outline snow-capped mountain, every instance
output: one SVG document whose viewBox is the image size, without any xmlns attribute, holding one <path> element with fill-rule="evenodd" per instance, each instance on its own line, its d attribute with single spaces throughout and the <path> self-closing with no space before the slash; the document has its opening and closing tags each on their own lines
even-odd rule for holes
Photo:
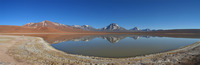
<svg viewBox="0 0 200 65">
<path fill-rule="evenodd" d="M 47 27 L 56 29 L 61 31 L 74 32 L 85 31 L 77 28 L 75 28 L 71 26 L 57 23 L 46 20 L 38 23 L 30 23 L 23 25 L 23 27 L 34 28 L 40 28 Z"/>
<path fill-rule="evenodd" d="M 95 31 L 100 32 L 98 31 L 107 32 L 137 32 L 148 31 L 152 31 L 149 29 L 142 29 L 142 30 L 137 27 L 135 27 L 129 30 L 124 29 L 126 28 L 121 27 L 118 25 L 114 23 L 111 24 L 103 28 L 98 29 L 91 27 L 93 26 L 87 25 L 81 25 L 83 26 L 77 25 L 72 25 L 72 27 L 84 30 L 91 31 Z"/>
<path fill-rule="evenodd" d="M 72 27 L 75 27 L 78 28 L 82 26 L 78 25 L 72 25 Z"/>
<path fill-rule="evenodd" d="M 148 29 L 144 29 L 141 31 L 151 31 L 151 30 L 147 28 Z"/>
<path fill-rule="evenodd" d="M 78 25 L 74 25 L 71 27 L 73 27 L 85 30 L 90 31 L 98 31 L 98 29 L 96 29 L 89 25 L 81 25 L 83 26 Z"/>
<path fill-rule="evenodd" d="M 118 25 L 114 23 L 110 24 L 110 25 L 100 29 L 102 31 L 127 31 L 125 28 L 121 27 Z"/>
<path fill-rule="evenodd" d="M 138 31 L 141 30 L 137 27 L 135 27 L 129 30 L 136 31 Z"/>
<path fill-rule="evenodd" d="M 22 26 L 31 27 L 56 27 L 65 26 L 66 28 L 67 25 L 57 23 L 46 20 L 38 23 L 32 23 L 32 22 L 24 25 Z"/>
<path fill-rule="evenodd" d="M 75 25 L 71 26 L 58 23 L 53 22 L 47 20 L 37 23 L 29 23 L 24 25 L 23 27 L 34 28 L 40 28 L 47 27 L 56 29 L 62 31 L 74 32 L 79 31 L 85 31 L 83 30 L 88 31 L 94 31 L 101 32 L 99 31 L 106 32 L 127 32 L 142 31 L 150 31 L 150 29 L 145 29 L 141 30 L 137 27 L 132 28 L 134 29 L 126 30 L 125 28 L 121 27 L 118 25 L 114 23 L 111 24 L 103 28 L 99 29 L 93 28 L 93 27 L 89 25 L 85 25 L 79 26 L 81 25 Z"/>
</svg>

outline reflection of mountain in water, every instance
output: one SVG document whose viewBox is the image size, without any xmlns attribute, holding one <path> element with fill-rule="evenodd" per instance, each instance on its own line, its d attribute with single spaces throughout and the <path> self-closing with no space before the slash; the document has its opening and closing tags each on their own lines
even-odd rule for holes
<svg viewBox="0 0 200 65">
<path fill-rule="evenodd" d="M 116 43 L 120 40 L 125 38 L 125 36 L 112 36 L 114 37 L 110 36 L 106 36 L 108 37 L 101 36 L 101 38 L 102 38 L 109 41 L 111 43 Z"/>
<path fill-rule="evenodd" d="M 132 38 L 136 40 L 140 38 L 140 36 L 133 36 Z"/>
<path fill-rule="evenodd" d="M 116 43 L 123 39 L 127 37 L 133 38 L 133 39 L 137 40 L 141 38 L 145 38 L 156 37 L 166 37 L 181 38 L 198 38 L 198 39 L 200 38 L 200 34 L 181 34 L 177 35 L 179 34 L 174 35 L 173 33 L 173 35 L 169 34 L 162 34 L 146 35 L 141 35 L 143 34 L 136 35 L 130 34 L 118 35 L 120 34 L 116 35 L 91 35 L 87 34 L 89 35 L 83 34 L 41 34 L 43 35 L 39 34 L 27 34 L 24 36 L 30 36 L 41 37 L 47 42 L 51 44 L 60 43 L 66 41 L 89 41 L 96 38 L 101 38 L 107 40 L 112 43 Z M 21 34 L 20 35 L 21 37 Z"/>
<path fill-rule="evenodd" d="M 132 38 L 136 40 L 140 38 L 141 37 L 149 38 L 151 36 L 146 36 L 132 35 L 92 35 L 90 36 L 86 36 L 79 38 L 72 39 L 72 41 L 89 41 L 96 38 L 101 38 L 107 40 L 111 43 L 116 43 L 125 38 L 128 37 Z"/>
<path fill-rule="evenodd" d="M 142 37 L 149 38 L 150 38 L 150 36 L 144 36 Z"/>
<path fill-rule="evenodd" d="M 110 42 L 111 43 L 116 43 L 125 38 L 128 37 L 132 38 L 136 40 L 142 37 L 147 38 L 151 37 L 150 36 L 142 35 L 130 35 L 126 34 L 128 35 L 46 35 L 40 36 L 42 35 L 36 37 L 41 37 L 45 39 L 45 41 L 46 41 L 51 44 L 60 43 L 66 41 L 88 41 L 92 40 L 96 38 L 101 38 Z"/>
<path fill-rule="evenodd" d="M 74 41 L 89 41 L 97 37 L 95 36 L 84 36 L 84 37 L 73 39 L 71 40 Z"/>
</svg>

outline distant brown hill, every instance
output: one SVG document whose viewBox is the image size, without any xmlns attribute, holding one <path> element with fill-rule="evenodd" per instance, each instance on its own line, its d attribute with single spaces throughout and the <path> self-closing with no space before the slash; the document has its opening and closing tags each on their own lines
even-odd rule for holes
<svg viewBox="0 0 200 65">
<path fill-rule="evenodd" d="M 12 26 L 4 25 L 0 25 L 0 31 L 1 29 L 0 33 L 44 33 L 48 32 L 49 33 L 64 33 L 64 32 L 53 28 L 45 27 L 41 27 L 31 28 L 19 26 Z"/>
<path fill-rule="evenodd" d="M 56 29 L 61 31 L 68 32 L 87 32 L 89 31 L 80 30 L 82 29 L 75 28 L 71 26 L 66 25 L 53 22 L 46 20 L 38 23 L 29 23 L 22 26 L 25 27 L 31 28 L 40 27 L 47 27 Z"/>
<path fill-rule="evenodd" d="M 0 25 L 0 33 L 95 33 L 91 31 L 87 31 L 76 28 L 70 26 L 57 23 L 52 22 L 50 21 L 46 20 L 38 23 L 29 23 L 22 26 L 12 26 L 4 25 Z"/>
<path fill-rule="evenodd" d="M 160 33 L 158 34 L 164 34 L 162 33 L 167 34 L 165 33 L 170 34 L 168 33 L 172 34 L 170 33 L 176 34 L 185 33 L 183 34 L 187 33 L 198 34 L 200 33 L 200 29 L 181 29 L 165 30 L 161 30 L 149 31 L 145 31 L 129 32 L 124 31 L 114 32 L 107 32 L 103 31 L 105 32 L 97 31 L 89 31 L 82 29 L 74 27 L 67 25 L 57 23 L 46 20 L 38 23 L 29 23 L 22 26 L 14 26 L 4 25 L 0 25 L 0 33 L 85 33 L 83 34 L 88 33 L 93 33 L 97 34 L 95 33 L 112 34 L 156 34 Z M 111 28 L 118 28 L 116 27 L 112 27 L 111 25 Z M 115 24 L 116 25 L 112 24 L 115 26 L 119 26 Z"/>
</svg>

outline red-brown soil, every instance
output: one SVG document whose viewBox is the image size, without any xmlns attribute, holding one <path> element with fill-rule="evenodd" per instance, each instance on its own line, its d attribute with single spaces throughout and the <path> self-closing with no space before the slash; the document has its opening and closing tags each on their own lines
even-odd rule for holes
<svg viewBox="0 0 200 65">
<path fill-rule="evenodd" d="M 4 25 L 0 25 L 0 33 L 96 33 L 98 32 L 90 31 L 86 31 L 81 29 L 75 28 L 71 26 L 61 24 L 45 20 L 45 21 L 37 23 L 29 23 L 22 26 L 14 26 Z"/>
<path fill-rule="evenodd" d="M 12 26 L 4 25 L 0 25 L 0 33 L 65 33 L 65 31 L 61 31 L 53 28 L 45 27 L 41 27 L 31 28 L 19 26 Z M 67 32 L 66 31 L 66 33 L 67 33 Z"/>
</svg>

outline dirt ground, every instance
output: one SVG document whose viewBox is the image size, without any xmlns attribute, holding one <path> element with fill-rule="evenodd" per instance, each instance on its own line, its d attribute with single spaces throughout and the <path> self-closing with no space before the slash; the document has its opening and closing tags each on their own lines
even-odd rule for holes
<svg viewBox="0 0 200 65">
<path fill-rule="evenodd" d="M 31 64 L 39 65 L 37 64 L 42 65 L 40 64 L 46 65 L 53 64 L 57 65 L 67 64 L 65 65 L 72 64 L 85 64 L 83 65 L 100 64 L 105 65 L 112 64 L 117 65 L 121 64 L 125 65 L 129 64 L 138 65 L 160 65 L 158 64 L 165 65 L 198 65 L 200 64 L 199 62 L 200 58 L 199 57 L 200 51 L 199 53 L 200 47 L 200 43 L 198 42 L 184 48 L 171 51 L 163 53 L 153 54 L 148 55 L 139 57 L 123 58 L 115 59 L 117 58 L 109 58 L 93 57 L 77 55 L 73 55 L 62 52 L 57 50 L 52 47 L 41 38 L 37 37 L 16 36 L 4 35 L 0 35 L 0 65 L 33 65 Z"/>
<path fill-rule="evenodd" d="M 3 65 L 8 65 L 6 64 L 10 65 L 8 64 L 15 65 L 29 65 L 27 63 L 21 62 L 16 61 L 14 58 L 7 54 L 8 49 L 17 42 L 19 41 L 15 40 L 14 39 L 14 38 L 17 39 L 21 39 L 17 37 L 13 37 L 15 36 L 11 37 L 10 35 L 10 37 L 2 35 L 0 35 L 0 65 L 2 64 Z M 22 39 L 21 41 L 23 41 Z"/>
</svg>

